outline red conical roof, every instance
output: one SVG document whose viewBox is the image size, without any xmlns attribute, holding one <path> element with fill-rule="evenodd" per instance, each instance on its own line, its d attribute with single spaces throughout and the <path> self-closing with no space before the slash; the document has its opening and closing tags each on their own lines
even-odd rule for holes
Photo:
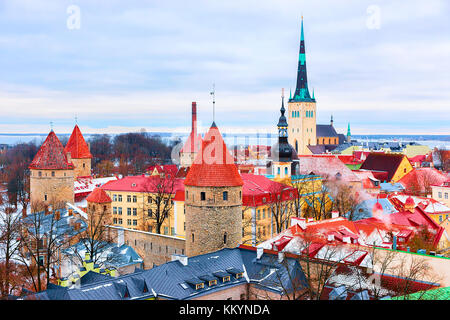
<svg viewBox="0 0 450 320">
<path fill-rule="evenodd" d="M 103 189 L 99 188 L 95 188 L 91 193 L 86 199 L 88 202 L 101 203 L 107 203 L 112 202 L 111 198 L 108 195 Z"/>
<path fill-rule="evenodd" d="M 66 146 L 64 150 L 66 153 L 69 152 L 71 153 L 71 158 L 77 159 L 92 158 L 92 154 L 90 153 L 89 148 L 77 124 L 75 126 Z"/>
<path fill-rule="evenodd" d="M 196 157 L 185 179 L 185 185 L 196 186 L 210 186 L 214 187 L 235 186 L 241 186 L 244 184 L 233 158 L 226 147 L 226 145 L 215 123 L 213 124 L 203 139 L 201 151 Z"/>
<path fill-rule="evenodd" d="M 49 134 L 44 142 L 41 146 L 33 160 L 29 166 L 30 169 L 49 169 L 49 170 L 53 169 L 57 170 L 74 169 L 74 166 L 71 162 L 69 163 L 65 154 L 63 145 L 57 137 L 53 130 Z"/>
</svg>

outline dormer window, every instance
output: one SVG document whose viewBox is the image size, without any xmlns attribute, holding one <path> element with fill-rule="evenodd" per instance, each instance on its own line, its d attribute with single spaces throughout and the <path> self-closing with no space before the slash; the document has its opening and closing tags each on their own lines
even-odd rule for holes
<svg viewBox="0 0 450 320">
<path fill-rule="evenodd" d="M 196 290 L 203 289 L 204 287 L 204 283 L 200 283 L 195 285 Z"/>
<path fill-rule="evenodd" d="M 230 280 L 230 276 L 226 276 L 222 278 L 222 281 L 225 282 L 229 282 Z"/>
<path fill-rule="evenodd" d="M 217 280 L 213 280 L 209 281 L 208 285 L 211 286 L 217 285 Z"/>
<path fill-rule="evenodd" d="M 235 275 L 236 279 L 242 278 L 243 277 L 243 273 L 238 273 Z"/>
</svg>

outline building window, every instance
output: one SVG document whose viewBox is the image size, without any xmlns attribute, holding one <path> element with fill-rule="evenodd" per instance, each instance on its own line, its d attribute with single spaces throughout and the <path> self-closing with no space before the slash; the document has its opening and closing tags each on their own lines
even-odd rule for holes
<svg viewBox="0 0 450 320">
<path fill-rule="evenodd" d="M 260 215 L 260 210 L 258 210 L 257 213 L 257 220 L 260 220 L 261 216 Z"/>
<path fill-rule="evenodd" d="M 122 207 L 118 207 L 118 214 L 121 215 L 122 215 Z"/>
<path fill-rule="evenodd" d="M 444 196 L 445 199 L 448 199 L 448 193 L 445 193 Z"/>
<path fill-rule="evenodd" d="M 131 202 L 131 195 L 127 195 L 127 202 Z"/>
<path fill-rule="evenodd" d="M 152 203 L 152 199 L 151 196 L 148 196 L 148 203 Z"/>
<path fill-rule="evenodd" d="M 118 197 L 118 201 L 121 202 L 122 202 L 122 195 L 119 194 Z"/>
<path fill-rule="evenodd" d="M 56 176 L 55 175 L 55 171 L 52 171 L 51 174 L 52 177 Z"/>
<path fill-rule="evenodd" d="M 201 192 L 201 199 L 203 202 L 206 198 L 206 196 L 205 192 Z"/>
<path fill-rule="evenodd" d="M 113 223 L 116 224 L 117 224 L 117 218 L 113 218 Z"/>
<path fill-rule="evenodd" d="M 127 208 L 127 215 L 131 215 L 131 208 Z"/>
<path fill-rule="evenodd" d="M 288 175 L 288 169 L 289 168 L 285 167 L 285 175 Z"/>
<path fill-rule="evenodd" d="M 188 199 L 188 191 L 186 191 L 186 199 Z"/>
<path fill-rule="evenodd" d="M 164 227 L 164 234 L 167 235 L 168 235 L 168 227 Z"/>
<path fill-rule="evenodd" d="M 171 227 L 171 235 L 175 235 L 175 228 L 173 227 Z"/>
<path fill-rule="evenodd" d="M 47 201 L 47 194 L 44 195 L 44 200 Z"/>
<path fill-rule="evenodd" d="M 137 201 L 137 196 L 134 195 L 133 198 L 133 202 L 136 203 Z"/>
<path fill-rule="evenodd" d="M 152 217 L 153 216 L 152 209 L 148 209 L 148 217 Z"/>
<path fill-rule="evenodd" d="M 227 234 L 225 231 L 224 236 L 224 238 L 223 239 L 225 245 L 227 242 Z"/>
<path fill-rule="evenodd" d="M 230 281 L 230 276 L 226 276 L 222 278 L 223 283 L 224 282 L 226 282 Z"/>
<path fill-rule="evenodd" d="M 136 226 L 137 226 L 137 220 L 135 219 L 133 219 L 133 225 Z"/>
<path fill-rule="evenodd" d="M 193 243 L 195 239 L 194 234 L 193 232 L 191 236 L 192 241 Z"/>
<path fill-rule="evenodd" d="M 133 208 L 133 215 L 136 216 L 137 214 L 137 208 Z"/>
<path fill-rule="evenodd" d="M 131 225 L 131 219 L 127 219 L 127 225 Z"/>
<path fill-rule="evenodd" d="M 262 216 L 263 219 L 265 219 L 265 214 L 266 210 L 265 207 L 262 211 L 263 215 Z"/>
<path fill-rule="evenodd" d="M 42 177 L 42 172 L 40 170 L 38 173 L 39 178 L 40 177 Z"/>
<path fill-rule="evenodd" d="M 83 168 L 85 168 L 85 163 L 83 163 Z"/>
<path fill-rule="evenodd" d="M 438 192 L 438 197 L 441 198 L 442 198 L 442 192 Z"/>
<path fill-rule="evenodd" d="M 113 201 L 117 201 L 117 195 L 115 194 L 113 194 Z"/>
<path fill-rule="evenodd" d="M 186 231 L 186 223 L 184 221 L 184 231 Z"/>
<path fill-rule="evenodd" d="M 228 193 L 229 192 L 225 191 L 223 193 L 223 200 L 226 201 L 228 200 Z"/>
<path fill-rule="evenodd" d="M 124 223 L 123 222 L 122 218 L 118 218 L 118 223 L 120 224 Z"/>
</svg>

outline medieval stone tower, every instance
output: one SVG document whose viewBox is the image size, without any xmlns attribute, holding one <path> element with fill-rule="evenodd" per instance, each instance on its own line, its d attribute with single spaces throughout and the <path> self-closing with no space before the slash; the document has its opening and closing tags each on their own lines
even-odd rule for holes
<svg viewBox="0 0 450 320">
<path fill-rule="evenodd" d="M 112 212 L 111 208 L 112 200 L 104 190 L 100 188 L 95 188 L 86 199 L 87 203 L 87 211 L 89 215 L 88 221 L 88 228 L 96 228 L 100 225 L 107 225 L 112 224 Z M 92 234 L 94 232 L 88 231 Z"/>
<path fill-rule="evenodd" d="M 295 89 L 294 96 L 291 95 L 288 103 L 288 120 L 290 129 L 289 136 L 289 142 L 295 149 L 298 154 L 309 154 L 307 147 L 309 145 L 316 145 L 316 102 L 313 91 L 313 94 L 311 98 L 308 87 L 305 50 L 305 46 L 303 26 L 303 19 L 302 17 L 301 28 L 300 48 L 299 55 L 296 90 Z"/>
<path fill-rule="evenodd" d="M 64 151 L 69 160 L 74 164 L 74 178 L 91 176 L 91 163 L 92 155 L 86 142 L 77 124 L 75 126 L 66 146 L 64 149 Z"/>
<path fill-rule="evenodd" d="M 67 202 L 74 203 L 73 181 L 74 177 L 74 166 L 72 162 L 68 160 L 64 151 L 63 146 L 52 129 L 29 166 L 30 172 L 30 203 L 33 211 L 33 205 L 40 203 L 44 203 L 48 205 L 61 205 Z"/>
<path fill-rule="evenodd" d="M 242 191 L 243 181 L 238 171 L 233 158 L 227 149 L 224 141 L 215 123 L 214 122 L 202 141 L 202 152 L 198 154 L 187 175 L 185 181 L 186 247 L 186 256 L 193 256 L 225 248 L 233 248 L 240 244 L 242 235 Z"/>
</svg>

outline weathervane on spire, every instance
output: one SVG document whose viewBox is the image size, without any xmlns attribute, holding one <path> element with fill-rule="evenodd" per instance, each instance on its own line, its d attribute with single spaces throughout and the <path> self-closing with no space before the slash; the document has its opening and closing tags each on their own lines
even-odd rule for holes
<svg viewBox="0 0 450 320">
<path fill-rule="evenodd" d="M 77 115 L 75 115 L 75 122 L 77 125 Z"/>
<path fill-rule="evenodd" d="M 53 131 L 53 123 L 54 122 L 50 121 L 51 131 Z"/>
<path fill-rule="evenodd" d="M 213 97 L 213 122 L 215 122 L 215 85 L 213 82 L 213 88 L 211 92 L 210 91 L 210 95 L 214 96 Z"/>
</svg>

